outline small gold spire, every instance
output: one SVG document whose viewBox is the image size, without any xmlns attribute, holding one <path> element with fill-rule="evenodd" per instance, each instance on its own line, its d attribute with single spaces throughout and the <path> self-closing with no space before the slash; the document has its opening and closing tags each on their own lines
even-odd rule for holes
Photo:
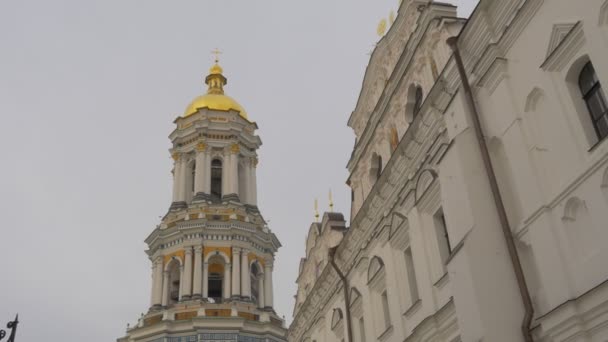
<svg viewBox="0 0 608 342">
<path fill-rule="evenodd" d="M 334 205 L 333 200 L 331 188 L 329 190 L 329 206 L 330 212 L 333 212 Z"/>
<path fill-rule="evenodd" d="M 315 222 L 319 222 L 319 218 L 318 205 L 318 200 L 315 198 L 314 202 Z"/>
<path fill-rule="evenodd" d="M 387 21 L 384 17 L 379 23 L 377 27 L 377 32 L 378 36 L 382 37 L 386 33 L 387 27 Z"/>
<path fill-rule="evenodd" d="M 210 52 L 215 55 L 215 59 L 214 57 L 215 63 L 219 63 L 219 55 L 222 54 L 222 50 L 221 52 L 218 48 L 216 48 Z"/>
</svg>

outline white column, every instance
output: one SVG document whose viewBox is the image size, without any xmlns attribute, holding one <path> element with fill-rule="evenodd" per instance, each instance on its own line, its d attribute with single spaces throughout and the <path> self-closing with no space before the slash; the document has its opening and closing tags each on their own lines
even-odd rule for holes
<svg viewBox="0 0 608 342">
<path fill-rule="evenodd" d="M 264 309 L 265 305 L 265 300 L 264 291 L 265 293 L 264 284 L 264 275 L 260 274 L 257 279 L 258 283 L 258 308 Z"/>
<path fill-rule="evenodd" d="M 204 171 L 203 178 L 203 192 L 207 194 L 211 194 L 211 156 L 209 153 L 209 151 L 205 151 L 204 165 L 203 173 Z"/>
<path fill-rule="evenodd" d="M 205 178 L 210 170 L 206 169 L 206 160 L 207 155 L 203 147 L 202 151 L 197 147 L 196 161 L 195 178 L 195 186 L 194 184 L 195 191 L 195 195 L 204 192 L 205 184 Z"/>
<path fill-rule="evenodd" d="M 250 202 L 249 197 L 250 199 L 250 173 L 249 168 L 250 170 L 250 165 L 249 158 L 245 158 L 242 160 L 243 170 L 243 183 L 245 184 L 240 184 L 239 195 L 239 197 L 242 203 L 249 204 Z M 244 191 L 240 191 L 241 188 Z M 239 181 L 240 183 L 240 178 Z"/>
<path fill-rule="evenodd" d="M 248 250 L 243 249 L 241 253 L 241 297 L 251 297 L 250 284 L 249 286 L 250 280 L 250 272 L 248 254 Z"/>
<path fill-rule="evenodd" d="M 236 297 L 240 297 L 240 248 L 234 247 L 232 249 L 232 296 Z"/>
<path fill-rule="evenodd" d="M 257 158 L 254 158 L 251 169 L 251 174 L 250 187 L 251 191 L 250 198 L 251 205 L 253 205 L 257 206 L 257 181 L 256 170 L 258 161 Z"/>
<path fill-rule="evenodd" d="M 163 261 L 162 257 L 158 257 L 154 264 L 154 277 L 153 282 L 154 280 L 153 292 L 152 297 L 153 297 L 152 301 L 152 305 L 158 305 L 162 304 L 163 278 Z"/>
<path fill-rule="evenodd" d="M 265 307 L 270 308 L 274 307 L 273 306 L 273 291 L 272 270 L 273 266 L 272 264 L 272 260 L 267 260 L 265 266 L 265 274 L 264 272 L 265 278 L 264 285 L 265 295 Z"/>
<path fill-rule="evenodd" d="M 230 176 L 231 155 L 229 150 L 224 151 L 224 158 L 222 166 L 222 196 L 223 196 L 230 193 L 229 181 L 230 177 Z"/>
<path fill-rule="evenodd" d="M 202 291 L 202 264 L 201 266 L 202 260 L 202 246 L 195 246 L 194 249 L 194 260 L 193 283 L 193 298 L 200 298 Z"/>
<path fill-rule="evenodd" d="M 179 202 L 187 200 L 186 199 L 186 185 L 187 173 L 188 169 L 186 164 L 186 157 L 183 155 L 181 155 L 179 161 L 179 165 L 180 165 L 179 169 L 178 186 L 178 200 Z"/>
<path fill-rule="evenodd" d="M 230 299 L 231 297 L 231 280 L 230 282 L 231 274 L 231 263 L 227 263 L 223 266 L 225 266 L 224 272 L 223 289 L 223 298 L 226 299 Z"/>
<path fill-rule="evenodd" d="M 169 272 L 164 270 L 163 275 L 162 295 L 162 301 L 161 303 L 164 308 L 168 305 L 169 293 Z"/>
<path fill-rule="evenodd" d="M 184 268 L 183 263 L 180 267 L 180 281 L 178 295 L 178 302 L 179 300 L 180 302 L 184 292 L 184 283 L 185 285 L 184 278 Z"/>
<path fill-rule="evenodd" d="M 151 308 L 155 303 L 155 295 L 157 284 L 156 285 L 157 272 L 156 261 L 153 261 L 152 264 L 151 271 L 152 269 L 151 276 L 151 282 L 152 286 L 151 291 L 150 304 Z"/>
<path fill-rule="evenodd" d="M 208 298 L 208 264 L 209 263 L 205 262 L 203 264 L 203 295 L 202 293 L 203 298 Z"/>
<path fill-rule="evenodd" d="M 239 151 L 238 145 L 234 144 L 231 149 L 230 154 L 231 152 L 230 165 L 230 187 L 231 191 L 228 193 L 239 195 L 238 175 Z"/>
<path fill-rule="evenodd" d="M 190 299 L 192 294 L 192 256 L 193 252 L 192 247 L 185 247 L 185 256 L 184 275 L 183 279 L 184 283 L 182 296 L 186 299 Z"/>
<path fill-rule="evenodd" d="M 173 155 L 174 160 L 173 179 L 173 202 L 177 202 L 180 201 L 179 196 L 180 196 L 179 189 L 179 178 L 181 171 L 181 164 L 179 160 L 179 153 L 178 155 L 177 153 Z"/>
</svg>

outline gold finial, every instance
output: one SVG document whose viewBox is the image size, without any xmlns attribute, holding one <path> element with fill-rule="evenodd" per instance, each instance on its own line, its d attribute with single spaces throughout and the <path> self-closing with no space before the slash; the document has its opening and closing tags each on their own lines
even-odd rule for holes
<svg viewBox="0 0 608 342">
<path fill-rule="evenodd" d="M 333 212 L 334 205 L 332 196 L 332 192 L 330 188 L 329 190 L 329 206 L 330 212 Z"/>
<path fill-rule="evenodd" d="M 318 222 L 319 220 L 318 203 L 318 201 L 315 197 L 314 204 L 315 218 L 315 222 Z"/>
<path fill-rule="evenodd" d="M 216 62 L 214 63 L 218 63 L 219 61 L 219 55 L 223 53 L 217 48 L 215 48 L 215 49 L 210 52 L 215 55 L 214 61 Z"/>
<path fill-rule="evenodd" d="M 377 27 L 377 32 L 378 36 L 382 37 L 386 33 L 387 25 L 387 21 L 384 17 L 379 23 Z"/>
<path fill-rule="evenodd" d="M 391 10 L 389 16 L 389 23 L 392 25 L 394 23 L 395 19 L 395 14 L 394 10 Z"/>
</svg>

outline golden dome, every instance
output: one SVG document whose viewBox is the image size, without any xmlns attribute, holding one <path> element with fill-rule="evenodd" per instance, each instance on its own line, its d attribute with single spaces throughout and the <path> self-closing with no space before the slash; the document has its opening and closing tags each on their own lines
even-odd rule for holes
<svg viewBox="0 0 608 342">
<path fill-rule="evenodd" d="M 191 102 L 184 113 L 183 117 L 186 117 L 195 113 L 200 109 L 205 108 L 212 110 L 227 111 L 233 110 L 238 112 L 242 118 L 247 119 L 247 114 L 243 107 L 236 101 L 232 98 L 224 94 L 223 86 L 227 83 L 227 79 L 223 75 L 223 70 L 217 62 L 210 68 L 209 73 L 204 82 L 208 85 L 207 93 L 196 98 Z"/>
<path fill-rule="evenodd" d="M 243 107 L 236 101 L 232 98 L 226 95 L 220 94 L 206 94 L 198 97 L 193 100 L 187 108 L 184 114 L 184 118 L 195 113 L 200 109 L 205 108 L 212 110 L 228 111 L 231 110 L 237 111 L 243 118 L 247 119 L 247 114 Z"/>
</svg>

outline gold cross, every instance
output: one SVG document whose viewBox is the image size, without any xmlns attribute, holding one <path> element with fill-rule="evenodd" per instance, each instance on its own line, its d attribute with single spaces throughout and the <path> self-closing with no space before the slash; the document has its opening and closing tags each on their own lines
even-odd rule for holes
<svg viewBox="0 0 608 342">
<path fill-rule="evenodd" d="M 217 48 L 210 52 L 215 55 L 215 62 L 218 63 L 219 61 L 219 55 L 223 53 Z"/>
</svg>

